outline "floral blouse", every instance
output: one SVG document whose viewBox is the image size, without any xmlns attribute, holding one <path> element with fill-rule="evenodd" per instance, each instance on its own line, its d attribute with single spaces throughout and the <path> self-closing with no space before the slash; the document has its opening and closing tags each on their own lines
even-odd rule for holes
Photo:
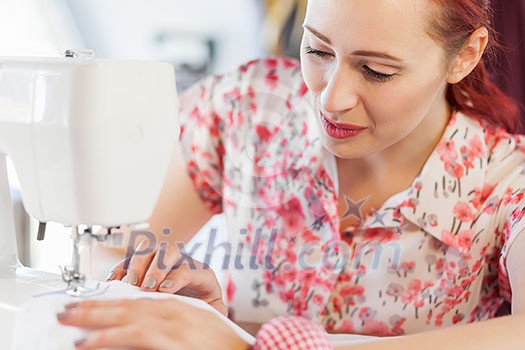
<svg viewBox="0 0 525 350">
<path fill-rule="evenodd" d="M 362 216 L 360 209 L 363 199 L 346 198 L 347 208 L 339 208 L 335 158 L 321 147 L 315 113 L 297 61 L 286 58 L 271 58 L 248 62 L 229 74 L 207 78 L 181 96 L 181 139 L 190 175 L 197 191 L 213 212 L 226 214 L 230 242 L 230 260 L 223 263 L 228 275 L 226 297 L 235 320 L 263 323 L 279 315 L 300 315 L 320 323 L 329 331 L 386 336 L 408 334 L 456 324 L 461 324 L 492 318 L 505 301 L 511 302 L 511 291 L 506 265 L 507 253 L 517 235 L 525 229 L 525 138 L 509 134 L 502 129 L 469 117 L 459 112 L 454 113 L 441 140 L 410 187 L 392 197 L 368 216 Z M 353 214 L 361 223 L 340 232 L 340 218 Z"/>
</svg>

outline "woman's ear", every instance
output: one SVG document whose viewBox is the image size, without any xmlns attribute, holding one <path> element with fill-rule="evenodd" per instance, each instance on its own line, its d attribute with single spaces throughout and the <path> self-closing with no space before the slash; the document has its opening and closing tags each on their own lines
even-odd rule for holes
<svg viewBox="0 0 525 350">
<path fill-rule="evenodd" d="M 460 51 L 453 60 L 450 66 L 447 82 L 452 84 L 457 83 L 467 76 L 478 64 L 482 57 L 488 42 L 488 30 L 484 27 L 480 27 L 472 33 Z"/>
</svg>

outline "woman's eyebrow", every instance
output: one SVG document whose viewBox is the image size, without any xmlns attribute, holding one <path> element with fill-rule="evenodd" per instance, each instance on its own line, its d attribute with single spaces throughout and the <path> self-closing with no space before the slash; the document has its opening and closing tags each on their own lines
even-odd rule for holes
<svg viewBox="0 0 525 350">
<path fill-rule="evenodd" d="M 352 52 L 352 55 L 357 56 L 373 57 L 386 59 L 398 62 L 404 62 L 404 60 L 395 56 L 389 54 L 384 52 L 371 51 L 361 50 Z M 331 40 L 325 36 L 315 29 L 305 24 L 303 28 L 307 30 L 322 41 L 331 46 Z"/>
<path fill-rule="evenodd" d="M 331 41 L 325 36 L 313 28 L 307 25 L 303 25 L 303 28 L 307 30 L 317 37 L 322 41 L 330 45 L 331 45 Z"/>
<path fill-rule="evenodd" d="M 404 60 L 384 52 L 371 51 L 367 51 L 359 50 L 360 51 L 356 51 L 352 52 L 352 55 L 359 56 L 373 57 L 382 58 L 390 60 L 399 62 L 403 62 Z"/>
</svg>

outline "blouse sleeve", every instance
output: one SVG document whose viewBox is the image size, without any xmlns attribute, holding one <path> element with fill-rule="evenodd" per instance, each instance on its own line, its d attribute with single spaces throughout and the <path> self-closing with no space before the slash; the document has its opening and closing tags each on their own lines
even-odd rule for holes
<svg viewBox="0 0 525 350">
<path fill-rule="evenodd" d="M 516 149 L 513 155 L 507 158 L 515 158 L 514 163 L 516 165 L 511 174 L 512 181 L 505 194 L 501 199 L 500 209 L 503 213 L 503 225 L 501 230 L 502 246 L 499 262 L 499 277 L 500 293 L 508 302 L 512 302 L 512 292 L 509 278 L 507 262 L 509 253 L 518 236 L 525 233 L 525 137 L 516 137 Z"/>
<path fill-rule="evenodd" d="M 223 137 L 225 125 L 219 105 L 214 97 L 218 84 L 222 78 L 217 76 L 210 76 L 192 87 L 179 97 L 180 111 L 179 115 L 181 128 L 180 143 L 189 174 L 196 190 L 201 198 L 214 214 L 222 212 L 223 162 L 224 154 Z"/>
</svg>

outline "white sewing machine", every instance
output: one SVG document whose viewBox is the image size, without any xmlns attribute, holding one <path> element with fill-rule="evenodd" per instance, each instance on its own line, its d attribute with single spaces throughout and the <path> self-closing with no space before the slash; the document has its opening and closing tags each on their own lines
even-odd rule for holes
<svg viewBox="0 0 525 350">
<path fill-rule="evenodd" d="M 16 245 L 10 194 L 7 178 L 5 155 L 10 157 L 18 174 L 23 202 L 28 213 L 42 223 L 53 221 L 72 227 L 74 240 L 79 238 L 78 225 L 112 227 L 146 222 L 156 204 L 179 132 L 175 79 L 172 66 L 167 63 L 128 61 L 112 61 L 96 60 L 91 53 L 67 51 L 65 57 L 44 59 L 26 58 L 0 58 L 0 349 L 9 349 L 13 322 L 20 306 L 37 293 L 66 289 L 60 275 L 47 274 L 20 266 L 16 257 Z M 84 293 L 82 280 L 79 276 L 78 251 L 73 258 L 72 267 L 63 274 L 70 279 L 69 293 Z"/>
</svg>

